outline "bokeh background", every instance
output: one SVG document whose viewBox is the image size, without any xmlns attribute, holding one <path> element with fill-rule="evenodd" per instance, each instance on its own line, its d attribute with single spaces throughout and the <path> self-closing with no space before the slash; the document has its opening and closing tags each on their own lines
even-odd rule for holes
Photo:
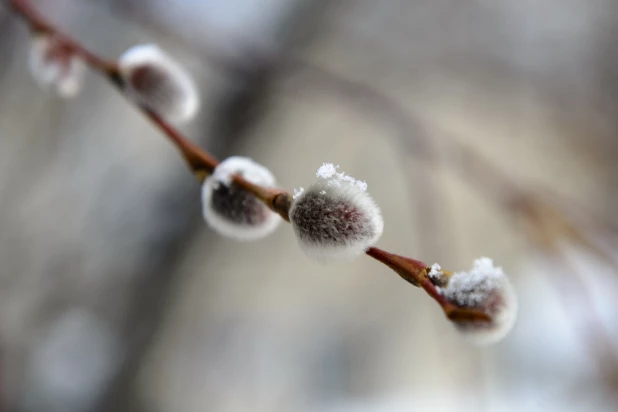
<svg viewBox="0 0 618 412">
<path fill-rule="evenodd" d="M 181 129 L 219 158 L 244 154 L 269 167 L 286 190 L 309 185 L 322 162 L 332 162 L 366 182 L 385 215 L 385 231 L 378 246 L 454 270 L 469 268 L 475 257 L 490 256 L 509 273 L 520 297 L 520 316 L 514 331 L 500 344 L 483 349 L 470 345 L 451 326 L 431 299 L 370 258 L 324 266 L 303 256 L 288 226 L 257 243 L 238 243 L 214 234 L 201 220 L 200 188 L 169 141 L 99 76 L 89 72 L 83 93 L 68 102 L 39 89 L 27 73 L 28 31 L 3 2 L 0 8 L 0 399 L 1 411 L 254 412 L 551 411 L 614 411 L 618 409 L 618 73 L 618 2 L 611 0 L 48 0 L 35 2 L 54 22 L 102 55 L 114 58 L 135 43 L 157 42 L 186 66 L 200 85 L 203 102 L 200 118 Z"/>
</svg>

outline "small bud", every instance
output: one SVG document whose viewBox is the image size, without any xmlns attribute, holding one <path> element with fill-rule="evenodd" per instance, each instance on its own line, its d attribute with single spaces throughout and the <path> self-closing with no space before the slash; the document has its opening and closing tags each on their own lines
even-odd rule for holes
<svg viewBox="0 0 618 412">
<path fill-rule="evenodd" d="M 198 89 L 189 73 L 178 63 L 155 44 L 145 44 L 131 47 L 121 55 L 118 61 L 119 72 L 125 82 L 126 92 L 137 102 L 145 106 L 169 120 L 179 122 L 188 121 L 196 115 L 200 105 Z"/>
<path fill-rule="evenodd" d="M 443 296 L 456 305 L 460 307 L 480 310 L 490 316 L 491 321 L 455 321 L 455 326 L 475 343 L 481 345 L 485 345 L 497 342 L 507 335 L 514 325 L 517 315 L 517 298 L 511 283 L 500 267 L 495 267 L 492 260 L 488 258 L 480 258 L 474 262 L 472 270 L 468 272 L 456 272 L 449 278 L 446 286 L 438 289 Z"/>
<path fill-rule="evenodd" d="M 80 90 L 82 85 L 86 66 L 83 60 L 56 37 L 49 35 L 39 35 L 33 36 L 29 56 L 29 69 L 35 81 L 44 89 L 51 89 L 63 98 L 70 98 L 76 96 Z"/>
<path fill-rule="evenodd" d="M 305 190 L 296 191 L 289 215 L 291 222 L 301 248 L 310 257 L 321 262 L 350 260 L 360 255 L 377 242 L 383 232 L 383 221 L 380 210 L 366 191 L 367 184 L 337 171 L 338 166 L 324 164 L 318 171 L 317 175 L 320 179 Z"/>
<path fill-rule="evenodd" d="M 266 236 L 274 231 L 281 221 L 280 216 L 268 208 L 265 204 L 252 194 L 234 184 L 232 180 L 232 174 L 238 174 L 250 182 L 266 187 L 274 187 L 276 183 L 274 177 L 270 171 L 263 166 L 246 157 L 233 156 L 227 159 L 218 165 L 213 174 L 206 179 L 202 187 L 202 199 L 203 215 L 207 223 L 212 229 L 225 236 L 244 241 L 256 240 Z"/>
</svg>

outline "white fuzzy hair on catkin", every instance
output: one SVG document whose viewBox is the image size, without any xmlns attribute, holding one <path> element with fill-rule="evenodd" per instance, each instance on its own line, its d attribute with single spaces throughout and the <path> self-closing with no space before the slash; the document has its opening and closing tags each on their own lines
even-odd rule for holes
<svg viewBox="0 0 618 412">
<path fill-rule="evenodd" d="M 213 174 L 204 181 L 202 188 L 202 205 L 204 219 L 211 228 L 220 234 L 237 240 L 246 241 L 256 240 L 265 237 L 276 229 L 282 220 L 278 214 L 272 211 L 255 196 L 234 184 L 232 178 L 233 174 L 238 174 L 248 181 L 266 187 L 274 187 L 276 183 L 274 176 L 267 168 L 246 157 L 233 156 L 220 163 L 216 168 Z"/>
<path fill-rule="evenodd" d="M 198 89 L 191 75 L 176 61 L 155 44 L 144 44 L 131 47 L 121 55 L 118 61 L 119 72 L 125 83 L 126 93 L 138 103 L 145 106 L 170 121 L 183 122 L 190 120 L 196 115 L 200 105 L 200 99 Z"/>
</svg>

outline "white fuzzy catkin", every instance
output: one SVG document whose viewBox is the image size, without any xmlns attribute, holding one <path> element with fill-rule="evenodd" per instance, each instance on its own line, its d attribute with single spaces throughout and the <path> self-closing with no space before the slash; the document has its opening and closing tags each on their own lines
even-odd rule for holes
<svg viewBox="0 0 618 412">
<path fill-rule="evenodd" d="M 278 214 L 272 211 L 256 197 L 243 189 L 236 186 L 232 181 L 232 174 L 238 174 L 250 182 L 266 187 L 273 187 L 277 184 L 271 172 L 263 166 L 246 157 L 233 156 L 225 160 L 217 166 L 213 174 L 204 181 L 202 188 L 202 203 L 204 219 L 212 229 L 225 236 L 244 241 L 256 240 L 264 237 L 273 232 L 282 220 Z"/>
<path fill-rule="evenodd" d="M 491 259 L 485 257 L 476 260 L 470 272 L 457 272 L 451 276 L 446 286 L 438 289 L 448 300 L 461 307 L 481 310 L 491 317 L 491 322 L 473 321 L 461 321 L 455 322 L 455 326 L 473 342 L 480 345 L 492 344 L 504 338 L 511 330 L 516 320 L 518 307 L 516 295 L 511 283 L 500 267 L 495 267 Z"/>
<path fill-rule="evenodd" d="M 71 52 L 53 36 L 45 35 L 35 35 L 32 39 L 30 48 L 28 65 L 30 73 L 38 85 L 46 90 L 52 90 L 60 96 L 66 98 L 70 98 L 76 96 L 81 89 L 86 67 L 85 63 L 82 59 Z"/>
<path fill-rule="evenodd" d="M 383 220 L 379 208 L 367 192 L 365 183 L 337 171 L 338 166 L 326 163 L 318 171 L 319 180 L 306 189 L 296 193 L 289 214 L 291 222 L 300 246 L 309 257 L 322 262 L 351 260 L 360 255 L 376 243 L 383 231 Z"/>
<path fill-rule="evenodd" d="M 125 82 L 126 93 L 140 104 L 147 107 L 168 120 L 178 122 L 184 122 L 192 119 L 196 115 L 200 105 L 200 99 L 198 89 L 190 74 L 176 61 L 155 44 L 135 45 L 123 53 L 118 60 L 119 73 Z"/>
</svg>

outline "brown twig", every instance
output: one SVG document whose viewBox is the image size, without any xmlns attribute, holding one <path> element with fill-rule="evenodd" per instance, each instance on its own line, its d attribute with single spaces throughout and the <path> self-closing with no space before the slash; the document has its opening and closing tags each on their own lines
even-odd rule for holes
<svg viewBox="0 0 618 412">
<path fill-rule="evenodd" d="M 115 62 L 105 60 L 96 55 L 68 36 L 59 31 L 44 17 L 32 6 L 30 0 L 9 0 L 10 4 L 17 13 L 27 22 L 34 33 L 53 35 L 69 51 L 85 60 L 88 65 L 109 76 L 117 72 L 117 68 Z"/>
<path fill-rule="evenodd" d="M 378 248 L 372 247 L 367 250 L 366 254 L 370 256 L 391 268 L 405 280 L 414 285 L 420 287 L 442 307 L 447 317 L 452 320 L 463 321 L 491 321 L 490 317 L 482 311 L 474 310 L 467 308 L 461 308 L 448 301 L 438 290 L 436 286 L 428 276 L 429 268 L 426 264 L 420 261 L 391 253 Z M 447 270 L 447 276 L 452 275 Z"/>
<path fill-rule="evenodd" d="M 29 0 L 8 0 L 13 8 L 29 25 L 31 30 L 35 33 L 53 36 L 57 42 L 61 43 L 65 50 L 80 57 L 93 69 L 102 75 L 122 92 L 124 88 L 124 81 L 120 75 L 117 63 L 100 57 L 66 34 L 60 31 L 34 8 Z M 144 106 L 139 106 L 141 110 L 160 130 L 164 132 L 170 141 L 177 147 L 200 182 L 213 172 L 219 161 L 175 129 L 158 114 Z M 235 174 L 233 178 L 235 184 L 252 193 L 287 220 L 287 211 L 280 208 L 287 203 L 275 199 L 283 194 L 281 190 L 265 188 L 254 184 Z"/>
<path fill-rule="evenodd" d="M 480 311 L 472 309 L 457 307 L 440 294 L 436 286 L 430 280 L 428 274 L 428 266 L 420 261 L 393 254 L 377 248 L 373 247 L 365 252 L 370 256 L 391 268 L 403 278 L 415 286 L 420 287 L 440 305 L 449 319 L 460 321 L 492 321 L 488 315 Z M 84 46 L 66 34 L 61 32 L 32 6 L 29 0 L 8 0 L 13 9 L 27 22 L 33 32 L 52 36 L 69 51 L 82 58 L 91 68 L 104 76 L 117 88 L 122 92 L 124 91 L 124 82 L 119 72 L 117 63 L 99 57 Z M 183 135 L 156 113 L 144 106 L 139 106 L 142 112 L 162 131 L 181 153 L 192 171 L 201 183 L 213 171 L 220 162 Z M 232 179 L 235 184 L 256 196 L 289 223 L 289 210 L 292 203 L 292 195 L 282 189 L 266 188 L 252 183 L 235 174 Z"/>
</svg>

